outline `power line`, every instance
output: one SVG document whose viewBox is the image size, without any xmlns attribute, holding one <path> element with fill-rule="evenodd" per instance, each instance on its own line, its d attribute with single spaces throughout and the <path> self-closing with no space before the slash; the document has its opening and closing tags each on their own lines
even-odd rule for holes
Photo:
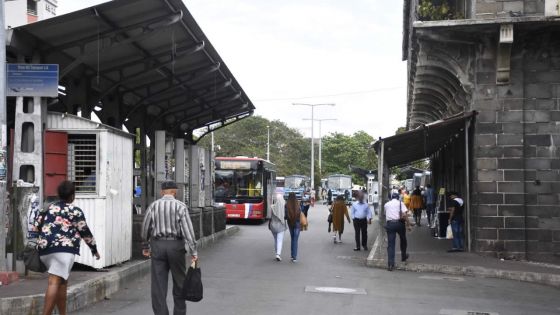
<svg viewBox="0 0 560 315">
<path fill-rule="evenodd" d="M 253 101 L 257 102 L 263 102 L 282 101 L 299 100 L 304 99 L 308 99 L 324 97 L 332 97 L 352 95 L 366 94 L 385 91 L 395 90 L 400 89 L 405 87 L 401 86 L 399 87 L 393 87 L 377 89 L 357 91 L 351 92 L 345 92 L 334 94 L 330 94 L 310 96 L 293 97 L 285 98 L 263 99 L 259 99 Z"/>
</svg>

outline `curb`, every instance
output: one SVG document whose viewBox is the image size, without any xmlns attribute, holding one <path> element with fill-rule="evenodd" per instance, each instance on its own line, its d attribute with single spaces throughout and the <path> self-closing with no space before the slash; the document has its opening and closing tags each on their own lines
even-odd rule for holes
<svg viewBox="0 0 560 315">
<path fill-rule="evenodd" d="M 398 263 L 395 269 L 405 271 L 417 272 L 438 273 L 457 276 L 465 276 L 485 278 L 494 278 L 508 280 L 520 281 L 550 286 L 556 288 L 560 288 L 560 275 L 556 274 L 533 272 L 517 271 L 488 268 L 476 266 L 461 266 L 437 264 L 432 264 L 412 263 L 408 262 L 406 263 Z M 378 236 L 365 264 L 369 267 L 383 269 L 387 269 L 387 263 L 379 251 L 379 247 Z"/>
<path fill-rule="evenodd" d="M 119 270 L 111 271 L 98 278 L 88 280 L 84 282 L 73 285 L 68 288 L 67 311 L 72 312 L 78 310 L 102 300 L 114 293 L 124 288 L 127 284 L 140 276 L 145 275 L 150 269 L 150 260 L 137 260 L 124 263 L 126 266 Z M 27 296 L 4 298 L 0 300 L 0 314 L 21 315 L 30 315 L 41 314 L 44 301 L 44 294 L 36 294 Z M 240 230 L 238 226 L 233 226 L 212 235 L 203 238 L 198 240 L 199 248 L 204 248 L 225 237 L 230 236 L 236 233 Z"/>
</svg>

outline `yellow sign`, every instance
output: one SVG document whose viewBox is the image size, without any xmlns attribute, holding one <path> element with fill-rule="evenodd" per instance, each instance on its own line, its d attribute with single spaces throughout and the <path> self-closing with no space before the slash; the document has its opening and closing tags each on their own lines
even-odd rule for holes
<svg viewBox="0 0 560 315">
<path fill-rule="evenodd" d="M 440 188 L 439 193 L 439 195 L 445 195 L 445 188 L 441 187 L 443 188 Z"/>
</svg>

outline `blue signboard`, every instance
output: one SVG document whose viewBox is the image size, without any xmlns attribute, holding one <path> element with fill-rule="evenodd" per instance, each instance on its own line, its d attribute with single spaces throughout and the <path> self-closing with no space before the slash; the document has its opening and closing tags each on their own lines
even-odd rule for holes
<svg viewBox="0 0 560 315">
<path fill-rule="evenodd" d="M 7 96 L 24 96 L 57 97 L 58 95 L 59 68 L 57 64 L 7 64 Z"/>
</svg>

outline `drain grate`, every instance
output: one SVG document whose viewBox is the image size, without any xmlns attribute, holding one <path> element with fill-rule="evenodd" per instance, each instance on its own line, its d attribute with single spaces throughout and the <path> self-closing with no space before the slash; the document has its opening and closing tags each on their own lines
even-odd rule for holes
<svg viewBox="0 0 560 315">
<path fill-rule="evenodd" d="M 443 309 L 438 313 L 441 315 L 499 315 L 499 313 L 493 312 L 482 311 L 466 310 L 459 310 L 447 309 Z"/>
<path fill-rule="evenodd" d="M 305 292 L 310 293 L 328 293 L 335 294 L 358 295 L 367 295 L 367 293 L 365 289 L 359 288 L 348 288 L 336 287 L 314 286 L 306 286 L 305 288 Z"/>
<path fill-rule="evenodd" d="M 461 282 L 465 281 L 465 279 L 461 277 L 442 276 L 422 276 L 418 277 L 421 279 L 436 280 L 445 280 L 450 281 Z"/>
</svg>

